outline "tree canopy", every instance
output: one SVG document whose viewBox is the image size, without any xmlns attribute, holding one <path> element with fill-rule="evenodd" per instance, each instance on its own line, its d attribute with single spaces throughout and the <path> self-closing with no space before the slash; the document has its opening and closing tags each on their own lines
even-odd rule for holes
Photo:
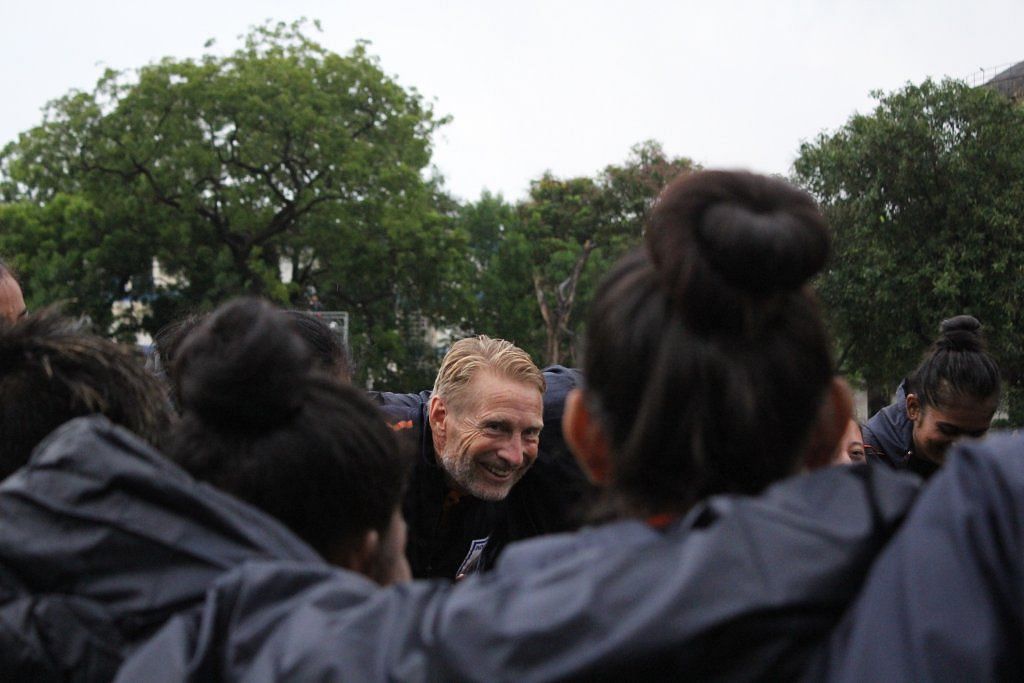
<svg viewBox="0 0 1024 683">
<path fill-rule="evenodd" d="M 624 165 L 610 165 L 594 177 L 557 178 L 548 172 L 531 183 L 529 196 L 514 207 L 489 194 L 462 209 L 461 219 L 471 237 L 474 260 L 478 265 L 477 307 L 468 316 L 469 327 L 512 339 L 544 363 L 579 363 L 582 318 L 597 282 L 614 260 L 640 243 L 646 214 L 661 188 L 673 177 L 696 166 L 687 158 L 669 158 L 658 143 L 650 141 L 636 145 Z"/>
<path fill-rule="evenodd" d="M 132 72 L 107 71 L 91 92 L 73 92 L 48 104 L 43 122 L 6 147 L 0 158 L 0 188 L 7 203 L 0 209 L 0 247 L 22 272 L 33 305 L 64 299 L 72 312 L 89 313 L 99 324 L 122 323 L 122 330 L 153 329 L 185 312 L 208 308 L 235 294 L 262 294 L 284 305 L 303 307 L 314 291 L 324 307 L 350 311 L 355 352 L 364 377 L 388 378 L 409 362 L 404 345 L 393 342 L 397 328 L 424 315 L 441 322 L 448 316 L 446 290 L 460 280 L 464 239 L 450 229 L 450 205 L 429 173 L 432 133 L 444 122 L 414 89 L 401 87 L 359 43 L 346 55 L 335 54 L 305 36 L 303 23 L 261 26 L 244 37 L 244 45 L 226 57 L 208 54 L 199 59 L 165 59 Z M 149 303 L 145 318 L 112 319 L 111 304 L 124 299 Z M 166 277 L 152 277 L 154 258 Z M 282 263 L 292 276 L 282 279 Z"/>
<path fill-rule="evenodd" d="M 990 347 L 1011 385 L 1019 386 L 1024 372 L 1024 306 L 1024 110 L 995 92 L 954 81 L 927 81 L 888 94 L 874 93 L 878 103 L 872 113 L 855 115 L 842 127 L 803 145 L 794 166 L 795 180 L 816 195 L 835 232 L 834 257 L 819 286 L 838 340 L 843 372 L 860 375 L 870 384 L 891 391 L 937 334 L 940 320 L 961 313 L 973 314 L 983 323 Z"/>
</svg>

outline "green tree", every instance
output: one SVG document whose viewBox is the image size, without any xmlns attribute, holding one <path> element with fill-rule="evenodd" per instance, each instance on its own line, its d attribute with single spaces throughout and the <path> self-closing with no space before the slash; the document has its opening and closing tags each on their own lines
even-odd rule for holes
<svg viewBox="0 0 1024 683">
<path fill-rule="evenodd" d="M 314 291 L 325 307 L 350 310 L 354 344 L 364 377 L 395 379 L 408 359 L 383 340 L 399 335 L 400 327 L 424 314 L 436 320 L 446 319 L 445 289 L 459 271 L 461 237 L 451 227 L 449 202 L 425 174 L 431 155 L 431 134 L 444 122 L 414 89 L 405 89 L 384 72 L 362 43 L 342 57 L 306 37 L 302 22 L 261 26 L 245 36 L 243 46 L 228 56 L 206 55 L 197 60 L 168 58 L 130 73 L 107 71 L 92 92 L 73 92 L 49 104 L 44 122 L 6 147 L 0 160 L 0 190 L 8 200 L 45 208 L 60 196 L 75 196 L 92 208 L 94 231 L 75 244 L 53 243 L 70 254 L 61 274 L 36 284 L 34 256 L 25 253 L 23 270 L 31 288 L 54 298 L 63 292 L 49 280 L 73 283 L 98 261 L 109 267 L 107 286 L 77 293 L 78 310 L 98 311 L 123 296 L 150 301 L 152 313 L 143 325 L 150 330 L 187 310 L 208 308 L 235 294 L 260 294 L 287 305 L 302 306 Z M 168 278 L 160 283 L 147 276 L 155 257 Z M 280 276 L 281 263 L 288 264 L 293 278 L 286 284 Z M 0 245 L 20 259 L 17 245 Z"/>
<path fill-rule="evenodd" d="M 456 220 L 457 228 L 467 236 L 470 272 L 466 280 L 464 321 L 462 327 L 466 330 L 510 340 L 531 354 L 537 362 L 541 362 L 544 336 L 534 297 L 530 273 L 530 261 L 528 245 L 520 225 L 516 206 L 505 201 L 503 197 L 485 191 L 477 201 L 464 204 L 459 208 Z"/>
<path fill-rule="evenodd" d="M 572 324 L 577 302 L 576 296 L 581 277 L 594 250 L 625 235 L 616 234 L 610 217 L 611 209 L 597 182 L 587 177 L 559 180 L 546 173 L 542 178 L 531 183 L 529 200 L 520 206 L 522 234 L 527 245 L 533 294 L 542 320 L 545 337 L 543 356 L 545 363 L 562 363 L 567 343 L 573 334 Z"/>
<path fill-rule="evenodd" d="M 796 181 L 816 195 L 835 232 L 835 253 L 819 287 L 839 344 L 842 371 L 863 376 L 870 388 L 891 392 L 936 335 L 940 320 L 960 312 L 977 316 L 985 326 L 990 345 L 1012 386 L 1020 386 L 1024 371 L 1021 337 L 1024 325 L 1024 111 L 995 92 L 954 81 L 927 81 L 888 94 L 874 93 L 879 103 L 871 114 L 853 116 L 843 127 L 803 145 L 794 167 Z"/>
<path fill-rule="evenodd" d="M 150 273 L 146 261 L 129 242 L 132 236 L 110 228 L 105 215 L 87 199 L 79 195 L 57 194 L 43 205 L 27 201 L 0 204 L 0 248 L 19 272 L 29 310 L 57 303 L 88 316 L 100 330 L 111 329 L 115 322 L 111 304 L 125 296 L 129 281 L 139 282 Z M 141 321 L 127 313 L 116 321 L 115 334 L 126 339 L 139 329 Z"/>
<path fill-rule="evenodd" d="M 695 167 L 689 159 L 668 157 L 658 143 L 650 141 L 635 146 L 625 164 L 608 166 L 596 176 L 560 179 L 548 174 L 532 182 L 528 198 L 513 208 L 500 199 L 485 194 L 477 204 L 463 208 L 460 220 L 470 237 L 475 261 L 479 266 L 478 304 L 468 323 L 471 328 L 513 339 L 545 364 L 564 362 L 579 363 L 579 341 L 583 322 L 581 313 L 588 305 L 597 282 L 614 260 L 641 241 L 644 217 L 661 188 L 672 178 Z"/>
</svg>

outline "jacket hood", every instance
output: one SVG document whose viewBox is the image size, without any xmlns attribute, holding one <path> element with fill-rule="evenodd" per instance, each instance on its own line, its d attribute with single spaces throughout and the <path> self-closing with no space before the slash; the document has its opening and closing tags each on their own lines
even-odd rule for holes
<svg viewBox="0 0 1024 683">
<path fill-rule="evenodd" d="M 61 427 L 40 444 L 27 465 L 0 484 L 0 671 L 89 679 L 110 677 L 126 648 L 155 630 L 174 613 L 200 603 L 209 584 L 225 571 L 249 559 L 286 559 L 323 563 L 319 555 L 278 522 L 254 508 L 195 480 L 136 436 L 101 417 L 78 418 Z"/>
</svg>

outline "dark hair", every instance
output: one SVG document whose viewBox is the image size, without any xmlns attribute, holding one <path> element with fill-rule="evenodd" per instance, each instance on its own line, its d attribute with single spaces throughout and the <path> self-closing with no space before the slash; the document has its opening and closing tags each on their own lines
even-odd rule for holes
<svg viewBox="0 0 1024 683">
<path fill-rule="evenodd" d="M 351 369 L 348 355 L 339 338 L 324 321 L 310 313 L 289 310 L 282 312 L 287 316 L 294 331 L 309 345 L 314 360 L 322 370 L 347 383 L 351 378 Z M 191 314 L 162 327 L 154 336 L 154 347 L 151 370 L 163 380 L 169 382 L 173 366 L 183 343 L 191 332 L 199 326 L 206 318 L 205 314 Z M 175 405 L 180 405 L 180 396 L 175 393 L 171 386 L 170 397 Z"/>
<path fill-rule="evenodd" d="M 325 557 L 358 541 L 370 528 L 385 533 L 402 494 L 409 461 L 399 453 L 395 437 L 371 402 L 358 390 L 318 370 L 309 347 L 297 334 L 291 318 L 262 300 L 247 298 L 226 303 L 192 331 L 181 345 L 171 370 L 184 415 L 169 445 L 169 455 L 194 476 L 232 494 L 276 517 Z"/>
<path fill-rule="evenodd" d="M 960 315 L 943 321 L 940 325 L 940 335 L 925 353 L 921 362 L 906 380 L 906 391 L 917 395 L 923 406 L 948 408 L 965 400 L 973 401 L 992 399 L 998 400 L 1001 390 L 1001 378 L 997 363 L 986 351 L 985 341 L 981 332 L 981 324 L 974 316 Z"/>
<path fill-rule="evenodd" d="M 646 249 L 624 257 L 600 284 L 589 316 L 585 362 L 587 401 L 607 428 L 612 444 L 615 497 L 628 509 L 644 511 L 683 511 L 707 495 L 722 492 L 754 493 L 795 470 L 833 374 L 830 344 L 815 297 L 805 283 L 826 263 L 831 241 L 824 220 L 810 196 L 778 179 L 741 172 L 706 171 L 679 177 L 665 188 L 653 208 L 645 235 Z"/>
<path fill-rule="evenodd" d="M 168 424 L 170 411 L 160 384 L 144 367 L 140 353 L 82 330 L 81 325 L 50 309 L 32 314 L 9 326 L 0 326 L 0 457 L 0 478 L 5 477 L 26 463 L 34 447 L 54 429 L 72 418 L 98 413 L 123 426 L 157 446 Z"/>
</svg>

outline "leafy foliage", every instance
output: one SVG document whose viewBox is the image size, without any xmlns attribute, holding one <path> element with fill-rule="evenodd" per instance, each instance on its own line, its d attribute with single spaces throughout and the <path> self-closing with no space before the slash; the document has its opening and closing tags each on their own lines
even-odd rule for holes
<svg viewBox="0 0 1024 683">
<path fill-rule="evenodd" d="M 103 330 L 114 324 L 111 303 L 123 296 L 132 273 L 144 274 L 145 265 L 130 234 L 110 229 L 107 217 L 89 200 L 79 195 L 57 194 L 44 205 L 24 201 L 0 205 L 0 230 L 4 252 L 16 256 L 12 260 L 20 274 L 28 307 L 35 310 L 57 302 L 86 315 Z M 116 331 L 124 338 L 138 328 L 140 321 L 128 316 L 120 320 Z"/>
<path fill-rule="evenodd" d="M 560 179 L 548 174 L 532 182 L 529 197 L 514 208 L 497 197 L 485 195 L 477 203 L 463 208 L 459 220 L 471 237 L 471 244 L 478 269 L 478 307 L 468 318 L 469 327 L 514 340 L 546 364 L 563 362 L 578 364 L 583 315 L 599 278 L 620 255 L 639 244 L 647 211 L 662 187 L 675 176 L 695 167 L 688 158 L 668 158 L 657 143 L 649 141 L 636 146 L 623 166 L 610 165 L 596 177 Z"/>
<path fill-rule="evenodd" d="M 1024 307 L 1024 111 L 993 91 L 953 81 L 929 81 L 888 94 L 874 93 L 879 103 L 871 114 L 854 116 L 841 128 L 803 145 L 794 167 L 795 179 L 818 198 L 835 232 L 835 255 L 819 286 L 838 339 L 844 372 L 859 374 L 869 383 L 891 391 L 937 334 L 939 321 L 959 313 L 969 313 L 982 320 L 992 349 L 1011 384 L 1019 387 L 1024 371 Z"/>
<path fill-rule="evenodd" d="M 100 323 L 112 322 L 110 305 L 123 299 L 150 303 L 148 317 L 129 323 L 151 330 L 186 312 L 211 307 L 233 295 L 252 292 L 300 308 L 314 291 L 324 307 L 351 311 L 353 340 L 363 376 L 399 381 L 393 369 L 416 365 L 402 345 L 386 342 L 405 322 L 427 315 L 440 322 L 448 318 L 447 290 L 463 273 L 462 239 L 449 225 L 450 204 L 424 172 L 430 162 L 432 133 L 443 123 L 415 90 L 404 88 L 384 73 L 362 43 L 343 57 L 310 40 L 297 22 L 256 27 L 232 55 L 180 60 L 168 58 L 130 73 L 107 71 L 92 92 L 73 92 L 49 104 L 44 122 L 4 148 L 0 162 L 0 191 L 11 204 L 3 208 L 0 247 L 20 267 L 34 302 L 66 299 L 74 312 L 87 312 Z M 159 281 L 151 276 L 154 258 L 168 277 Z M 281 281 L 281 262 L 291 267 L 291 282 Z M 47 239 L 27 238 L 39 230 Z"/>
</svg>

